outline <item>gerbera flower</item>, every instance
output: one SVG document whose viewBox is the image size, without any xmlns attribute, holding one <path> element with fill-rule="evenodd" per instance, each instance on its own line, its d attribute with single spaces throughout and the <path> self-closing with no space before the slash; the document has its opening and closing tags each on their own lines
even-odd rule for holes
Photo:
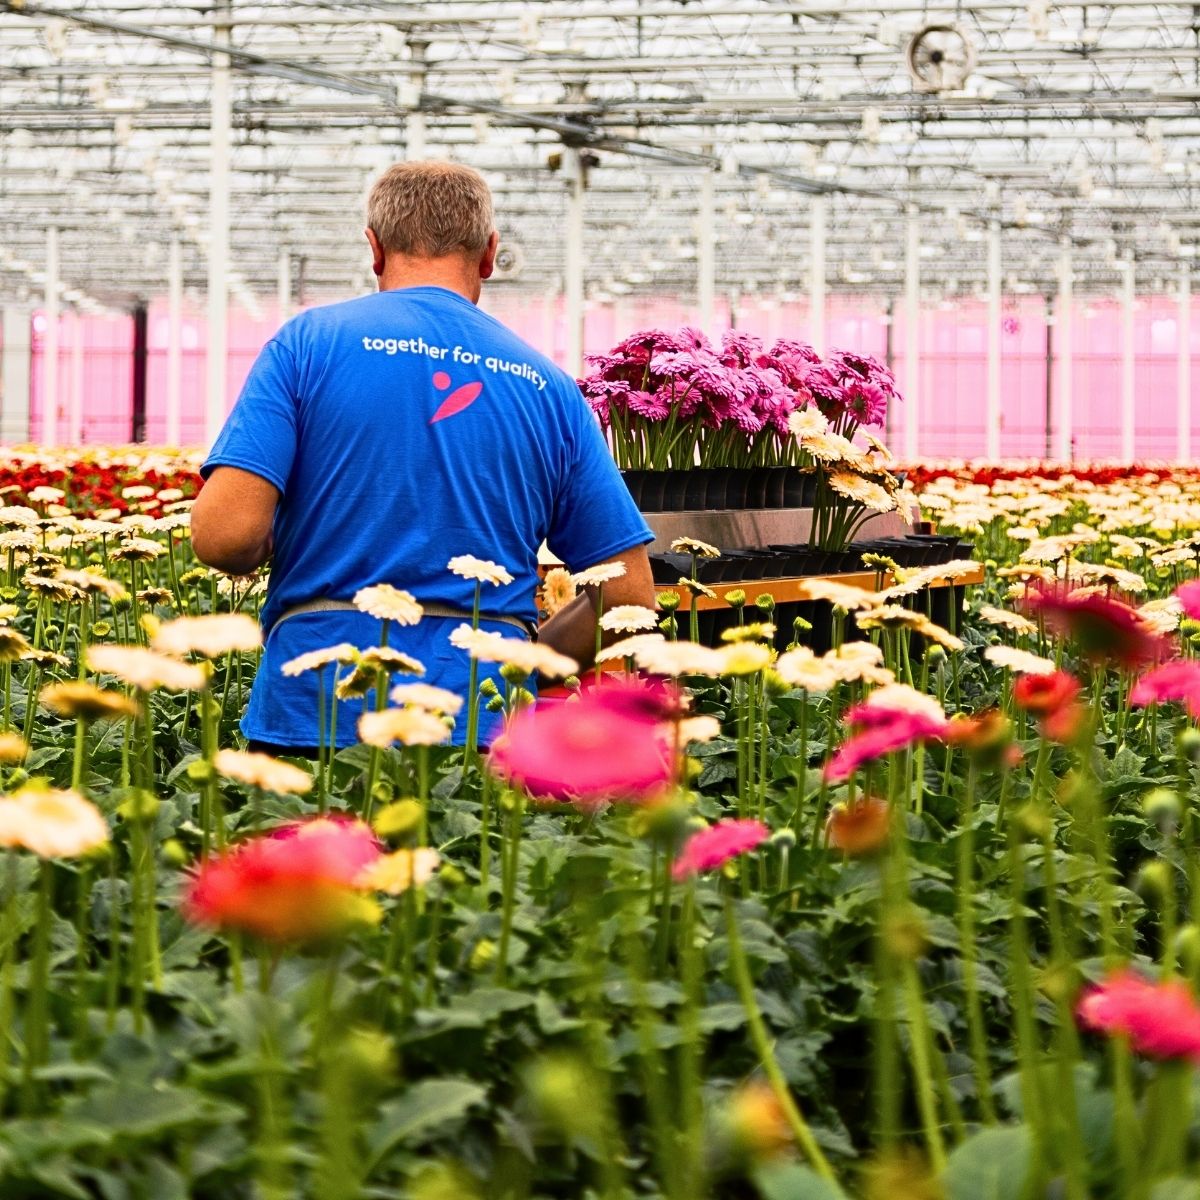
<svg viewBox="0 0 1200 1200">
<path fill-rule="evenodd" d="M 1049 629 L 1073 641 L 1085 657 L 1095 660 L 1111 660 L 1127 668 L 1144 665 L 1164 656 L 1168 647 L 1163 638 L 1153 632 L 1130 606 L 1110 597 L 1099 595 L 1081 596 L 1058 587 L 1042 586 L 1031 591 L 1024 604 L 1031 612 L 1042 617 Z"/>
<path fill-rule="evenodd" d="M 467 554 L 452 557 L 447 566 L 448 570 L 462 578 L 482 583 L 486 582 L 498 586 L 513 583 L 513 576 L 503 566 L 488 560 L 483 560 Z"/>
<path fill-rule="evenodd" d="M 197 616 L 184 616 L 160 625 L 151 638 L 152 648 L 160 653 L 181 657 L 191 653 L 197 653 L 208 658 L 215 658 L 227 653 L 253 651 L 262 646 L 262 631 L 257 621 L 245 614 L 233 613 L 219 613 Z"/>
<path fill-rule="evenodd" d="M 401 849 L 389 854 L 382 854 L 356 877 L 356 886 L 366 889 L 380 891 L 393 896 L 399 895 L 413 887 L 424 887 L 436 874 L 440 861 L 439 853 L 432 848 L 422 847 L 414 849 Z"/>
<path fill-rule="evenodd" d="M 664 640 L 655 642 L 647 641 L 637 647 L 634 655 L 637 666 L 651 674 L 676 678 L 688 675 L 714 677 L 721 675 L 724 661 L 720 651 L 696 643 Z"/>
<path fill-rule="evenodd" d="M 636 605 L 618 605 L 602 614 L 599 620 L 600 628 L 607 632 L 632 633 L 656 629 L 658 622 L 658 615 L 651 609 Z"/>
<path fill-rule="evenodd" d="M 636 658 L 637 654 L 645 647 L 654 647 L 665 642 L 665 637 L 660 633 L 644 633 L 628 637 L 602 648 L 596 656 L 596 661 L 600 663 L 619 660 L 625 658 Z"/>
<path fill-rule="evenodd" d="M 720 675 L 742 676 L 760 673 L 771 665 L 775 653 L 770 647 L 757 642 L 735 642 L 721 647 L 716 651 L 720 656 L 721 667 Z"/>
<path fill-rule="evenodd" d="M 103 674 L 110 674 L 139 690 L 149 692 L 160 688 L 171 691 L 200 690 L 208 683 L 208 672 L 205 666 L 179 661 L 138 646 L 95 644 L 87 647 L 87 665 L 90 670 Z"/>
<path fill-rule="evenodd" d="M 0 662 L 11 662 L 22 658 L 31 648 L 24 635 L 10 625 L 0 623 Z"/>
<path fill-rule="evenodd" d="M 195 874 L 186 894 L 183 913 L 192 923 L 244 932 L 274 941 L 303 941 L 324 938 L 379 919 L 379 907 L 362 895 L 357 881 L 380 856 L 379 844 L 369 827 L 359 820 L 318 819 L 284 827 L 273 834 L 254 838 L 219 857 L 206 861 Z"/>
<path fill-rule="evenodd" d="M 540 599 L 540 607 L 550 618 L 577 597 L 577 590 L 570 573 L 565 568 L 555 567 L 547 571 L 542 583 Z"/>
<path fill-rule="evenodd" d="M 624 576 L 626 572 L 625 562 L 616 561 L 599 563 L 570 576 L 572 582 L 578 587 L 599 586 Z"/>
<path fill-rule="evenodd" d="M 875 595 L 865 589 L 838 582 L 832 579 L 814 578 L 802 581 L 797 591 L 802 599 L 827 601 L 836 608 L 849 612 L 874 607 L 877 602 Z"/>
<path fill-rule="evenodd" d="M 503 737 L 492 746 L 488 765 L 495 774 L 520 785 L 534 797 L 573 802 L 588 806 L 611 800 L 642 800 L 662 792 L 673 778 L 671 754 L 658 733 L 660 721 L 630 705 L 608 703 L 604 695 L 607 685 L 601 684 L 582 693 L 577 701 L 547 709 L 522 710 Z"/>
<path fill-rule="evenodd" d="M 385 749 L 396 742 L 406 745 L 436 745 L 446 741 L 450 732 L 442 718 L 420 708 L 391 708 L 378 711 L 363 713 L 359 720 L 358 729 L 360 740 L 369 745 Z"/>
<path fill-rule="evenodd" d="M 510 664 L 525 670 L 526 675 L 538 672 L 549 678 L 565 678 L 578 672 L 579 664 L 574 660 L 553 650 L 548 646 L 481 630 L 475 630 L 464 623 L 450 634 L 450 644 L 465 650 L 478 661 Z"/>
<path fill-rule="evenodd" d="M 7 765 L 13 765 L 23 762 L 29 754 L 30 746 L 20 734 L 6 731 L 0 733 L 0 763 Z"/>
<path fill-rule="evenodd" d="M 348 664 L 358 662 L 358 649 L 347 642 L 307 652 L 282 664 L 281 671 L 285 676 L 293 677 L 313 670 L 317 670 L 333 663 Z"/>
<path fill-rule="evenodd" d="M 828 782 L 840 782 L 848 778 L 863 764 L 917 742 L 942 736 L 949 724 L 939 706 L 935 712 L 922 705 L 914 710 L 896 707 L 877 701 L 874 705 L 866 703 L 855 706 L 844 713 L 844 723 L 856 729 L 827 763 L 824 772 Z M 903 698 L 897 694 L 895 704 L 905 704 L 909 698 L 906 688 Z"/>
<path fill-rule="evenodd" d="M 837 493 L 877 512 L 888 512 L 896 508 L 896 500 L 883 486 L 851 471 L 834 471 L 828 475 L 829 486 Z"/>
<path fill-rule="evenodd" d="M 146 562 L 153 561 L 167 552 L 167 548 L 161 543 L 143 538 L 130 537 L 122 540 L 109 551 L 110 558 L 120 561 L 139 562 Z"/>
<path fill-rule="evenodd" d="M 249 786 L 280 794 L 301 794 L 309 792 L 313 785 L 313 778 L 307 771 L 266 754 L 224 749 L 218 751 L 214 757 L 213 764 L 218 773 L 224 777 Z"/>
<path fill-rule="evenodd" d="M 695 596 L 703 596 L 709 599 L 717 599 L 716 591 L 701 581 L 683 576 L 678 579 L 678 585 L 690 592 Z"/>
<path fill-rule="evenodd" d="M 1130 703 L 1137 706 L 1174 701 L 1182 701 L 1186 703 L 1189 713 L 1195 718 L 1200 712 L 1200 660 L 1174 660 L 1154 668 L 1139 677 L 1130 693 Z"/>
<path fill-rule="evenodd" d="M 827 845 L 852 858 L 874 853 L 885 845 L 889 837 L 891 821 L 891 808 L 886 802 L 868 796 L 863 796 L 853 801 L 834 805 L 826 822 L 825 833 Z"/>
<path fill-rule="evenodd" d="M 828 420 L 815 407 L 806 407 L 790 413 L 787 423 L 790 431 L 801 442 L 805 438 L 825 433 L 829 427 Z"/>
<path fill-rule="evenodd" d="M 140 710 L 136 702 L 122 693 L 103 690 L 85 681 L 72 681 L 49 685 L 40 692 L 40 700 L 48 708 L 59 715 L 91 721 L 106 720 L 137 716 Z"/>
<path fill-rule="evenodd" d="M 0 799 L 0 845 L 25 849 L 42 858 L 72 858 L 84 855 L 106 844 L 110 836 L 108 826 L 97 807 L 75 791 L 27 787 L 8 798 Z"/>
<path fill-rule="evenodd" d="M 430 712 L 453 716 L 459 712 L 463 704 L 463 699 L 459 694 L 440 687 L 421 682 L 397 684 L 389 694 L 394 703 L 403 706 L 411 706 L 424 709 Z"/>
<path fill-rule="evenodd" d="M 990 646 L 984 650 L 984 657 L 994 664 L 1020 675 L 1043 675 L 1052 674 L 1056 669 L 1055 663 L 1051 660 L 1021 649 L 1004 645 Z"/>
<path fill-rule="evenodd" d="M 360 611 L 384 621 L 394 622 L 403 626 L 416 625 L 422 618 L 423 610 L 418 601 L 409 593 L 386 583 L 381 583 L 358 590 L 353 599 L 353 603 Z"/>
<path fill-rule="evenodd" d="M 827 692 L 841 680 L 839 674 L 822 658 L 817 657 L 812 650 L 806 647 L 798 647 L 782 654 L 774 665 L 775 672 L 789 686 L 811 692 Z"/>
<path fill-rule="evenodd" d="M 699 873 L 715 870 L 731 860 L 756 848 L 770 836 L 770 829 L 755 819 L 724 819 L 692 835 L 683 845 L 673 864 L 672 875 L 677 880 L 685 879 Z"/>
<path fill-rule="evenodd" d="M 387 646 L 378 646 L 359 652 L 358 663 L 363 670 L 383 670 L 389 673 L 421 675 L 425 674 L 425 667 L 420 661 L 403 652 Z"/>
<path fill-rule="evenodd" d="M 711 558 L 719 557 L 721 552 L 719 548 L 698 539 L 689 537 L 678 537 L 671 542 L 670 551 L 677 553 L 685 553 L 696 557 Z"/>
<path fill-rule="evenodd" d="M 1126 968 L 1111 973 L 1101 984 L 1088 990 L 1081 999 L 1076 1010 L 1079 1021 L 1087 1028 L 1108 1034 L 1127 1037 L 1133 1049 L 1139 1053 L 1159 1059 L 1185 1058 L 1200 1061 L 1200 1007 L 1187 984 L 1177 978 L 1153 982 Z"/>
<path fill-rule="evenodd" d="M 978 611 L 979 618 L 986 623 L 998 626 L 1019 634 L 1031 634 L 1036 633 L 1038 628 L 1036 624 L 1019 614 L 1008 610 L 986 605 L 981 605 Z"/>
</svg>

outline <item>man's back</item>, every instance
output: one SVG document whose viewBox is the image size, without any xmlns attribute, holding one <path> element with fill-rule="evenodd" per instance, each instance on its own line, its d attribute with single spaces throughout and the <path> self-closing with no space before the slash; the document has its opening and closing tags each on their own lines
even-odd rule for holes
<svg viewBox="0 0 1200 1200">
<path fill-rule="evenodd" d="M 360 587 L 387 581 L 425 600 L 470 610 L 475 585 L 446 571 L 449 558 L 467 553 L 499 562 L 513 574 L 512 584 L 486 588 L 484 611 L 533 619 L 537 552 L 543 538 L 573 568 L 588 566 L 647 538 L 644 525 L 618 477 L 591 413 L 569 377 L 462 296 L 440 287 L 411 287 L 309 311 L 288 323 L 265 349 L 204 469 L 230 465 L 255 473 L 278 487 L 271 584 L 263 625 L 275 628 L 262 665 L 267 686 L 256 687 L 245 731 L 257 740 L 294 745 L 297 708 L 307 717 L 316 710 L 316 680 L 281 680 L 278 669 L 292 656 L 342 640 L 365 646 L 379 642 L 379 621 L 350 612 L 304 613 L 277 624 L 294 607 L 319 599 L 349 600 Z M 424 661 L 432 681 L 462 691 L 467 659 L 446 641 L 454 621 L 432 619 L 411 630 L 393 631 L 392 644 Z"/>
</svg>

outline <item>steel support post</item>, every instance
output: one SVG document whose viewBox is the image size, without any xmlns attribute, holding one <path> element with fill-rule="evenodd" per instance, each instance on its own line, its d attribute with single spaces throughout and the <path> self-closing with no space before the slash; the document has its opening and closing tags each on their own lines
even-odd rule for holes
<svg viewBox="0 0 1200 1200">
<path fill-rule="evenodd" d="M 69 393 L 67 443 L 73 446 L 81 445 L 83 441 L 84 385 L 84 337 L 85 319 L 81 313 L 75 311 L 71 323 L 72 334 L 71 351 L 71 382 Z"/>
<path fill-rule="evenodd" d="M 999 220 L 991 220 L 988 231 L 987 280 L 988 306 L 987 367 L 985 430 L 985 456 L 993 461 L 1000 457 L 1001 410 L 1002 300 L 1002 255 L 1001 226 Z"/>
<path fill-rule="evenodd" d="M 584 301 L 584 242 L 585 196 L 584 168 L 578 148 L 566 147 L 562 153 L 567 186 L 567 206 L 565 258 L 566 348 L 564 367 L 567 371 L 581 376 L 583 365 Z"/>
<path fill-rule="evenodd" d="M 46 245 L 44 313 L 46 324 L 42 345 L 43 351 L 42 442 L 48 446 L 57 446 L 60 440 L 59 411 L 60 303 L 59 299 L 60 273 L 59 229 L 51 225 L 46 231 Z"/>
<path fill-rule="evenodd" d="M 701 173 L 699 204 L 696 234 L 697 256 L 697 293 L 700 330 L 710 337 L 714 337 L 715 281 L 715 240 L 716 236 L 715 219 L 715 176 L 713 168 L 704 168 Z M 618 330 L 619 336 L 625 336 L 625 331 Z"/>
<path fill-rule="evenodd" d="M 229 55 L 214 52 L 211 67 L 210 140 L 210 188 L 208 256 L 207 369 L 204 432 L 207 445 L 212 445 L 225 419 L 227 398 L 229 228 L 231 136 L 231 77 Z M 213 44 L 228 46 L 230 39 L 229 25 L 222 24 L 214 27 Z M 220 14 L 227 16 L 230 10 L 229 0 L 221 0 Z"/>
<path fill-rule="evenodd" d="M 1189 462 L 1191 455 L 1192 394 L 1191 385 L 1191 265 L 1189 260 L 1183 259 L 1180 270 L 1178 300 L 1177 425 L 1177 439 L 1176 456 L 1181 463 Z"/>
<path fill-rule="evenodd" d="M 1135 263 L 1131 255 L 1122 262 L 1121 408 L 1120 454 L 1124 462 L 1133 462 L 1135 454 L 1135 358 L 1134 297 L 1136 278 Z"/>
<path fill-rule="evenodd" d="M 1063 239 L 1058 266 L 1058 299 L 1056 319 L 1057 375 L 1054 455 L 1059 462 L 1070 462 L 1073 457 L 1073 303 L 1074 265 L 1070 239 Z"/>
<path fill-rule="evenodd" d="M 827 236 L 828 200 L 824 194 L 813 195 L 810 206 L 810 237 L 811 241 L 810 282 L 810 340 L 817 353 L 824 355 L 826 346 Z"/>
<path fill-rule="evenodd" d="M 905 292 L 904 311 L 905 328 L 904 345 L 905 366 L 903 391 L 904 401 L 903 452 L 905 462 L 916 463 L 919 452 L 920 426 L 921 413 L 920 408 L 920 330 L 921 318 L 920 295 L 920 217 L 916 206 L 909 206 L 906 220 Z"/>
</svg>

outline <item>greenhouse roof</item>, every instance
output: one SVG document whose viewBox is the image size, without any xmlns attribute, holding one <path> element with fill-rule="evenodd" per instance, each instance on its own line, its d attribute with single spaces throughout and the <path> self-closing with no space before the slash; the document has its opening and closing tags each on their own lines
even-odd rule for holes
<svg viewBox="0 0 1200 1200">
<path fill-rule="evenodd" d="M 804 292 L 809 270 L 813 195 L 825 195 L 828 288 L 893 296 L 903 289 L 907 211 L 918 207 L 922 283 L 931 298 L 980 293 L 986 275 L 985 228 L 1001 222 L 1006 290 L 1052 293 L 1060 243 L 1071 244 L 1078 290 L 1113 290 L 1132 255 L 1142 289 L 1166 288 L 1194 253 L 1200 219 L 1200 9 L 1182 4 L 1017 4 L 996 0 L 940 9 L 912 2 L 804 4 L 783 0 L 436 0 L 426 3 L 56 1 L 0 4 L 0 300 L 29 298 L 42 288 L 47 226 L 59 227 L 64 300 L 117 306 L 162 293 L 170 243 L 182 241 L 186 286 L 203 291 L 208 237 L 214 66 L 228 53 L 231 76 L 230 230 L 234 293 L 245 302 L 274 291 L 282 253 L 302 301 L 362 291 L 370 281 L 361 236 L 364 190 L 381 168 L 405 156 L 450 156 L 481 168 L 495 187 L 501 235 L 522 251 L 506 286 L 540 292 L 560 287 L 563 273 L 570 151 L 586 152 L 585 278 L 591 296 L 693 291 L 703 214 L 702 173 L 711 171 L 716 287 L 727 292 Z"/>
</svg>

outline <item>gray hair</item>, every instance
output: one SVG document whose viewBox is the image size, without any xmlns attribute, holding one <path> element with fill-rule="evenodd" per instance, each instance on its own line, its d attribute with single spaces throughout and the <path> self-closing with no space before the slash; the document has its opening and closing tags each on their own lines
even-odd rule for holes
<svg viewBox="0 0 1200 1200">
<path fill-rule="evenodd" d="M 401 163 L 388 168 L 373 185 L 367 202 L 367 222 L 385 251 L 415 257 L 438 258 L 458 253 L 470 256 L 482 255 L 495 226 L 491 193 L 483 177 L 474 169 L 450 162 L 433 160 Z"/>
</svg>

